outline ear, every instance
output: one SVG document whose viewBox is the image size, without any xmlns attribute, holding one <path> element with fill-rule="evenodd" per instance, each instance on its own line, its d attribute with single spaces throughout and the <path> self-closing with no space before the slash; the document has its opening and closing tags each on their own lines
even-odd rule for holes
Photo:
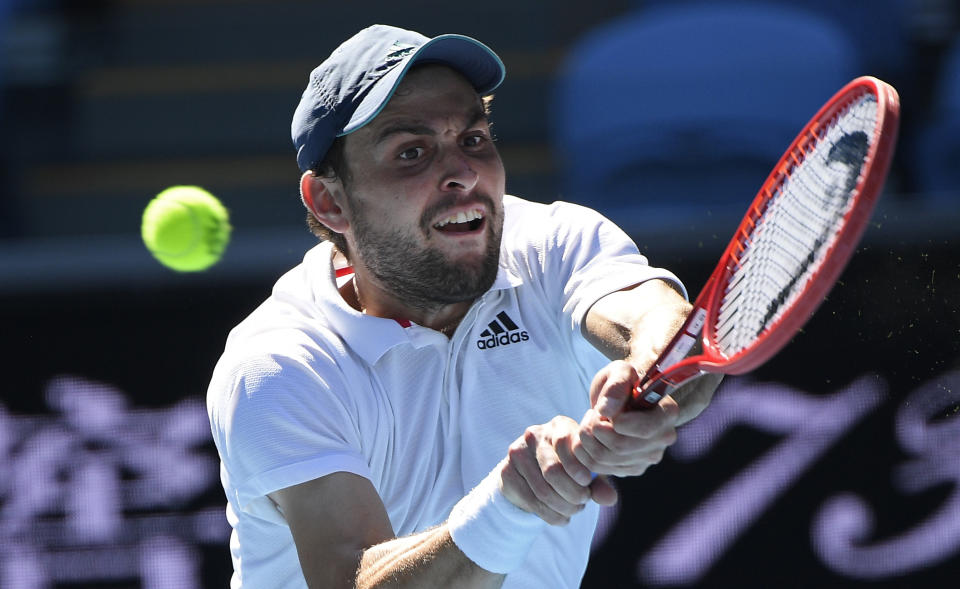
<svg viewBox="0 0 960 589">
<path fill-rule="evenodd" d="M 342 233 L 349 227 L 349 223 L 340 205 L 344 196 L 342 185 L 339 179 L 322 177 L 308 171 L 301 176 L 301 198 L 305 206 L 317 220 L 335 232 Z"/>
</svg>

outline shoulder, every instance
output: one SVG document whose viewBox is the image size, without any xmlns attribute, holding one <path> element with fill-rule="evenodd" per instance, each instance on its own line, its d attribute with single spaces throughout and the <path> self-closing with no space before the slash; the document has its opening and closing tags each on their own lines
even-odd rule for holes
<svg viewBox="0 0 960 589">
<path fill-rule="evenodd" d="M 526 200 L 515 196 L 504 195 L 505 220 L 504 225 L 504 236 L 507 241 L 561 243 L 587 235 L 594 235 L 598 232 L 615 232 L 624 236 L 622 231 L 611 221 L 596 210 L 574 203 L 562 201 L 555 201 L 551 203 L 542 203 Z"/>
<path fill-rule="evenodd" d="M 348 364 L 351 358 L 342 338 L 329 319 L 330 311 L 327 307 L 331 304 L 324 300 L 326 289 L 318 287 L 324 280 L 333 281 L 329 267 L 329 249 L 321 245 L 308 252 L 303 262 L 284 274 L 275 284 L 269 297 L 265 300 L 230 331 L 217 367 L 233 370 L 246 371 L 267 367 L 281 367 L 294 370 L 299 367 L 309 371 L 319 371 Z"/>
<path fill-rule="evenodd" d="M 302 405 L 317 406 L 325 404 L 349 405 L 351 401 L 345 383 L 363 382 L 353 375 L 364 370 L 337 333 L 322 321 L 308 315 L 298 302 L 275 292 L 230 332 L 223 352 L 215 366 L 207 393 L 208 412 L 215 422 L 227 424 L 248 415 L 254 420 L 259 412 L 284 406 L 293 407 Z"/>
<path fill-rule="evenodd" d="M 556 201 L 549 203 L 544 203 L 527 200 L 516 196 L 507 194 L 503 199 L 506 216 L 505 223 L 521 223 L 535 220 L 548 221 L 552 224 L 571 224 L 576 225 L 584 223 L 611 222 L 595 210 L 575 203 L 563 201 Z"/>
<path fill-rule="evenodd" d="M 636 246 L 630 237 L 615 224 L 596 210 L 570 202 L 556 201 L 548 204 L 529 201 L 507 194 L 504 198 L 505 220 L 503 234 L 503 252 L 508 258 L 515 257 L 522 259 L 537 258 L 542 265 L 552 256 L 568 257 L 575 251 L 582 252 L 586 255 L 595 255 L 604 250 L 610 252 L 628 251 L 635 252 Z"/>
<path fill-rule="evenodd" d="M 215 366 L 207 394 L 207 405 L 212 417 L 219 417 L 218 421 L 231 422 L 246 413 L 255 419 L 257 412 L 278 406 L 320 402 L 327 397 L 336 397 L 346 379 L 342 371 L 343 362 L 335 347 L 303 330 L 285 327 L 259 330 L 254 334 L 245 334 L 232 338 Z"/>
<path fill-rule="evenodd" d="M 223 461 L 237 481 L 245 481 L 294 463 L 311 464 L 311 449 L 325 449 L 334 454 L 351 453 L 353 462 L 361 447 L 361 422 L 374 407 L 375 399 L 370 393 L 368 376 L 347 350 L 337 346 L 335 339 L 321 339 L 309 331 L 288 326 L 259 330 L 256 336 L 237 339 L 229 344 L 214 369 L 206 395 L 208 417 L 213 438 Z"/>
</svg>

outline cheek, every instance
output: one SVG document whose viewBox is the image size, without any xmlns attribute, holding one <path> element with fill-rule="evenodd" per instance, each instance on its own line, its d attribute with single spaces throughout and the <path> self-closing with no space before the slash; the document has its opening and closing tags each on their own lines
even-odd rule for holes
<svg viewBox="0 0 960 589">
<path fill-rule="evenodd" d="M 498 156 L 490 164 L 488 168 L 488 172 L 485 176 L 490 184 L 497 192 L 497 194 L 502 194 L 505 189 L 505 179 L 506 173 L 502 161 Z"/>
<path fill-rule="evenodd" d="M 379 234 L 409 235 L 415 233 L 420 233 L 421 217 L 415 214 L 416 209 L 400 195 L 395 193 L 372 196 L 354 203 L 351 212 L 351 220 L 355 226 L 363 226 L 368 232 L 372 231 Z"/>
<path fill-rule="evenodd" d="M 413 206 L 427 194 L 431 194 L 431 183 L 426 174 L 412 175 L 393 174 L 385 172 L 372 172 L 356 180 L 354 193 L 369 208 L 376 206 L 386 209 L 399 211 Z"/>
</svg>

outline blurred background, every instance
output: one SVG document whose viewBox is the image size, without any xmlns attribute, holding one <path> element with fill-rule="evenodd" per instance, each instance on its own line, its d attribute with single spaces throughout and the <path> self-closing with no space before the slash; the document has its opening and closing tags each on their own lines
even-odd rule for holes
<svg viewBox="0 0 960 589">
<path fill-rule="evenodd" d="M 727 379 L 709 411 L 685 428 L 663 463 L 639 479 L 620 481 L 622 502 L 605 513 L 583 587 L 947 587 L 960 578 L 960 249 L 960 6 L 952 0 L 648 0 L 433 2 L 262 0 L 0 0 L 0 321 L 4 368 L 0 388 L 0 587 L 16 589 L 83 587 L 175 589 L 228 586 L 230 571 L 224 501 L 204 408 L 206 384 L 229 329 L 268 295 L 273 282 L 315 242 L 305 225 L 288 123 L 311 69 L 352 33 L 377 21 L 435 34 L 455 32 L 477 37 L 501 55 L 509 73 L 494 102 L 494 129 L 508 171 L 507 191 L 536 201 L 570 200 L 596 207 L 626 228 L 653 264 L 672 269 L 697 293 L 752 196 L 800 127 L 844 82 L 873 74 L 897 86 L 902 100 L 901 134 L 893 168 L 867 235 L 840 282 L 805 330 L 771 363 L 750 376 Z M 235 236 L 222 261 L 206 273 L 183 275 L 161 268 L 139 242 L 140 213 L 154 194 L 174 184 L 198 184 L 218 195 L 230 211 Z"/>
</svg>

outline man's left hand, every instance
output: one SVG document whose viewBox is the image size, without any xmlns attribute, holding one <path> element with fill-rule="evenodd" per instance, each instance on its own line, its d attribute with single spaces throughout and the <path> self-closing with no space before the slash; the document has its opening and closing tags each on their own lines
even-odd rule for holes
<svg viewBox="0 0 960 589">
<path fill-rule="evenodd" d="M 650 410 L 640 411 L 626 411 L 626 404 L 639 377 L 634 367 L 624 361 L 614 361 L 598 372 L 591 386 L 591 407 L 581 421 L 579 440 L 573 446 L 574 453 L 584 466 L 599 475 L 630 476 L 642 475 L 650 466 L 660 462 L 666 450 L 676 439 L 676 428 L 680 413 L 678 404 L 670 397 L 666 397 Z M 599 479 L 592 486 L 596 501 L 607 504 L 606 498 L 612 490 L 606 481 Z"/>
</svg>

